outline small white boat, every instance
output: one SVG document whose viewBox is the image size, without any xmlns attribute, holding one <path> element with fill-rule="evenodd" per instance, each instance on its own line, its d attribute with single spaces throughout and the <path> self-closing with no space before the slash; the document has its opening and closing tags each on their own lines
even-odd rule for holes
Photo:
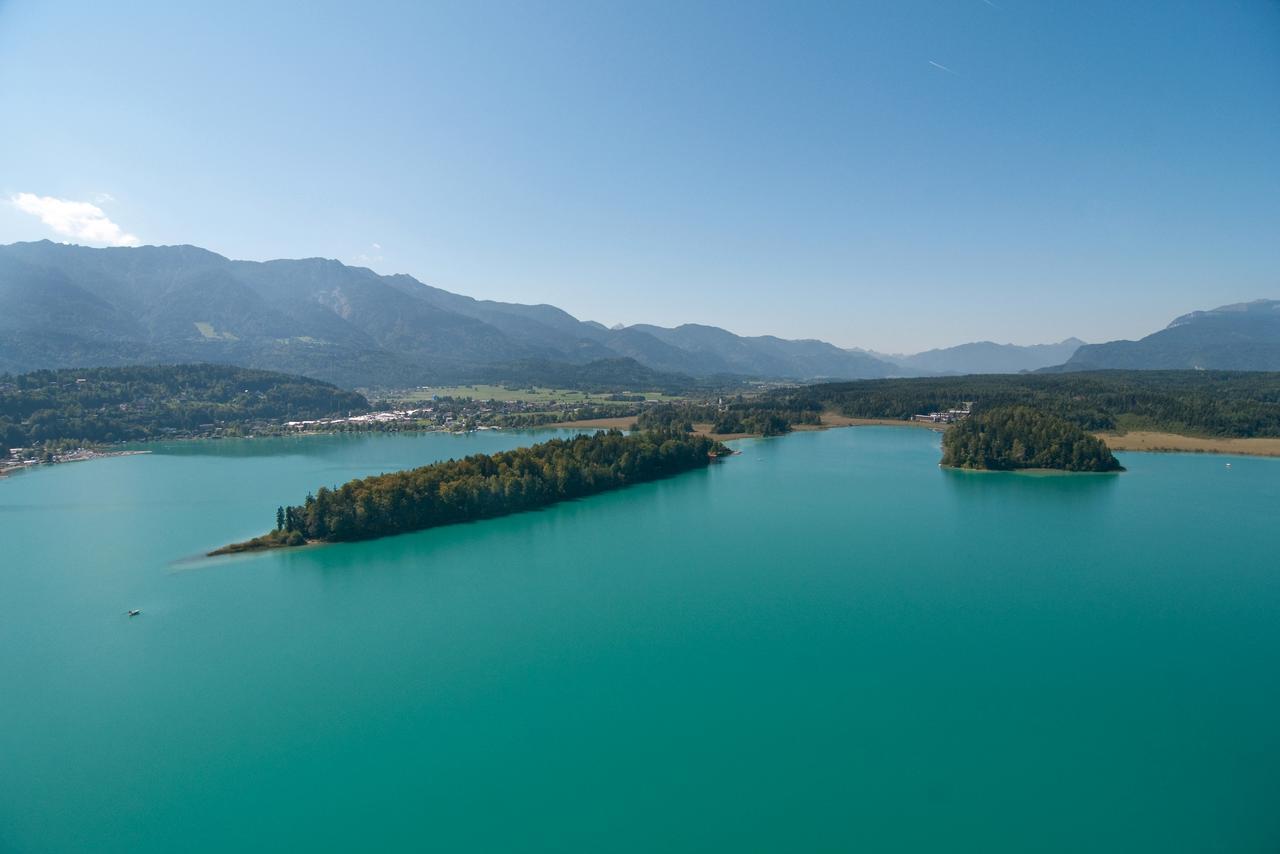
<svg viewBox="0 0 1280 854">
<path fill-rule="evenodd" d="M 141 614 L 141 609 L 130 609 L 127 613 L 129 617 L 133 617 Z"/>
</svg>

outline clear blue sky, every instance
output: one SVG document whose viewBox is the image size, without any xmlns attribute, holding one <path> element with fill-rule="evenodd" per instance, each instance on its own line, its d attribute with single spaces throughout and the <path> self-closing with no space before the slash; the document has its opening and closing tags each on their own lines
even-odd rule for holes
<svg viewBox="0 0 1280 854">
<path fill-rule="evenodd" d="M 825 338 L 841 345 L 905 351 L 978 339 L 1032 343 L 1076 335 L 1093 341 L 1144 335 L 1184 311 L 1261 297 L 1280 298 L 1280 4 L 1273 0 L 1125 1 L 887 0 L 862 3 L 419 3 L 57 2 L 0 0 L 0 243 L 46 237 L 83 242 L 196 243 L 235 258 L 330 256 L 479 297 L 552 304 L 605 323 L 705 321 L 743 333 Z M 50 208 L 50 197 L 100 207 Z"/>
</svg>

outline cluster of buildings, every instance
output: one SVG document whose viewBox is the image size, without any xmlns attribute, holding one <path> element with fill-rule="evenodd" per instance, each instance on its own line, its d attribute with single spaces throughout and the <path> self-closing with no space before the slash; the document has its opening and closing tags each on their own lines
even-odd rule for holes
<svg viewBox="0 0 1280 854">
<path fill-rule="evenodd" d="M 969 416 L 973 405 L 973 401 L 967 401 L 962 403 L 961 407 L 941 411 L 937 411 L 926 414 L 915 414 L 912 420 L 920 422 L 948 424 L 963 420 Z"/>
<path fill-rule="evenodd" d="M 284 422 L 285 428 L 305 431 L 345 425 L 372 426 L 411 422 L 418 426 L 428 423 L 434 424 L 436 429 L 451 430 L 488 429 L 479 425 L 489 425 L 501 416 L 539 411 L 547 406 L 523 401 L 483 401 L 468 399 L 433 399 L 430 405 L 419 408 L 397 408 L 335 418 Z"/>
<path fill-rule="evenodd" d="M 319 427 L 343 424 L 383 424 L 414 420 L 430 416 L 435 413 L 432 407 L 422 409 L 396 410 L 369 413 L 342 418 L 289 421 L 283 425 L 287 428 L 303 430 Z M 452 422 L 452 416 L 446 420 Z"/>
</svg>

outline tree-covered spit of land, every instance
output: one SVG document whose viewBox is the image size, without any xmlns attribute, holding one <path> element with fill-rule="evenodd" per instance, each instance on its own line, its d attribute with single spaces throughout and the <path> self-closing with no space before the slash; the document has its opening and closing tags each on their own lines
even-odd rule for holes
<svg viewBox="0 0 1280 854">
<path fill-rule="evenodd" d="M 829 409 L 854 418 L 910 419 L 914 415 L 953 408 L 965 401 L 973 401 L 975 413 L 1006 406 L 1029 406 L 1042 413 L 1058 416 L 1088 431 L 1150 430 L 1184 435 L 1239 438 L 1280 436 L 1280 373 L 1209 371 L 1101 371 L 1074 373 L 994 375 L 859 381 L 823 384 L 779 390 L 768 395 L 784 410 Z"/>
<path fill-rule="evenodd" d="M 669 431 L 650 431 L 628 435 L 613 430 L 548 441 L 513 450 L 440 462 L 409 470 L 356 479 L 333 489 L 321 488 L 300 505 L 277 508 L 274 529 L 261 537 L 219 548 L 213 555 L 299 545 L 309 542 L 336 542 L 368 539 L 519 512 L 681 473 L 708 465 L 712 460 L 731 452 L 712 438 Z"/>
<path fill-rule="evenodd" d="M 1050 469 L 1074 472 L 1110 472 L 1124 470 L 1104 442 L 1063 418 L 1025 406 L 995 407 L 969 417 L 948 429 L 944 435 L 942 465 L 949 467 L 984 470 Z"/>
<path fill-rule="evenodd" d="M 645 409 L 635 423 L 638 429 L 658 429 L 692 432 L 695 424 L 706 423 L 711 425 L 710 432 L 717 435 L 752 434 L 766 436 L 784 435 L 796 424 L 816 425 L 820 423 L 821 409 L 816 403 L 794 408 L 773 397 L 758 397 L 746 398 L 739 395 L 727 402 L 685 402 L 661 405 Z"/>
<path fill-rule="evenodd" d="M 143 440 L 165 436 L 207 434 L 220 429 L 290 419 L 313 419 L 368 411 L 369 403 L 362 395 L 310 378 L 218 364 L 181 365 L 45 370 L 17 375 L 0 374 L 0 446 L 8 448 L 59 443 L 88 444 Z"/>
</svg>

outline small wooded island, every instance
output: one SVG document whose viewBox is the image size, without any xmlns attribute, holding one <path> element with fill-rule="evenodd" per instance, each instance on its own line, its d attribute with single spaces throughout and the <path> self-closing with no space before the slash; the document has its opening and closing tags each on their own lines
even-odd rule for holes
<svg viewBox="0 0 1280 854">
<path fill-rule="evenodd" d="M 956 468 L 990 470 L 1051 469 L 1075 472 L 1110 472 L 1124 470 L 1105 443 L 1065 419 L 1025 406 L 996 407 L 973 415 L 947 430 L 943 440 L 942 465 Z"/>
<path fill-rule="evenodd" d="M 652 480 L 706 466 L 715 458 L 732 453 L 723 444 L 707 437 L 673 432 L 652 431 L 630 435 L 614 430 L 564 439 L 555 439 L 515 450 L 440 462 L 418 468 L 353 480 L 335 489 L 321 488 L 301 505 L 277 508 L 275 529 L 263 536 L 217 549 L 211 555 L 304 545 L 308 542 L 335 542 L 368 539 L 519 512 Z"/>
</svg>

